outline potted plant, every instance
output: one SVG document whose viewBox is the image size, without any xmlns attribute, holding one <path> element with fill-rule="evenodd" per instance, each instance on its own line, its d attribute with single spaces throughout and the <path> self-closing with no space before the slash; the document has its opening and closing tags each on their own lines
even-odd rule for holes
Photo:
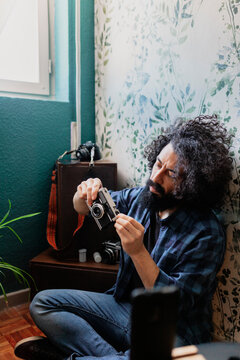
<svg viewBox="0 0 240 360">
<path fill-rule="evenodd" d="M 9 270 L 14 274 L 16 278 L 19 282 L 24 284 L 27 287 L 29 287 L 29 279 L 31 279 L 35 285 L 34 280 L 30 274 L 23 270 L 6 262 L 0 257 L 0 274 L 5 276 L 3 270 Z M 0 222 L 0 231 L 4 229 L 8 229 L 9 230 L 16 236 L 18 240 L 22 243 L 22 239 L 20 237 L 12 227 L 12 223 L 18 221 L 22 219 L 29 218 L 37 215 L 40 214 L 39 212 L 25 215 L 9 220 L 8 219 L 11 209 L 11 202 L 12 201 L 8 200 L 9 206 L 7 213 L 3 217 Z M 0 282 L 0 289 L 3 293 L 6 304 L 7 305 L 8 304 L 7 295 L 1 281 Z M 0 235 L 1 238 L 3 236 L 1 235 Z"/>
</svg>

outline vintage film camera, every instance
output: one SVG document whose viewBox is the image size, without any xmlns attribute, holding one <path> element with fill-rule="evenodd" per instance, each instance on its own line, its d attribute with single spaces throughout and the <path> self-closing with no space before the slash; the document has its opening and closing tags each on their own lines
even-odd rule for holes
<svg viewBox="0 0 240 360">
<path fill-rule="evenodd" d="M 116 215 L 120 213 L 119 212 L 107 189 L 103 187 L 99 189 L 98 195 L 97 199 L 93 202 L 92 206 L 89 206 L 86 200 L 86 203 L 89 209 L 91 214 L 99 228 L 101 230 L 105 227 L 116 220 Z"/>
<path fill-rule="evenodd" d="M 75 154 L 76 154 L 76 158 L 80 160 L 80 161 L 84 161 L 99 160 L 101 157 L 100 149 L 99 149 L 98 145 L 95 144 L 90 141 L 87 141 L 87 142 L 79 146 Z M 91 158 L 92 156 L 92 160 Z"/>
<path fill-rule="evenodd" d="M 101 260 L 102 263 L 109 264 L 115 264 L 119 262 L 120 258 L 120 253 L 121 247 L 120 242 L 115 242 L 107 241 L 102 243 L 102 248 L 100 252 Z"/>
</svg>

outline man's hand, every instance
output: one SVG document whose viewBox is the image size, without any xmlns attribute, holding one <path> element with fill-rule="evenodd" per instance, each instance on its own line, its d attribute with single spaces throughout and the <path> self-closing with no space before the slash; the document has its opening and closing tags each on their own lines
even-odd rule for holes
<svg viewBox="0 0 240 360">
<path fill-rule="evenodd" d="M 98 178 L 90 178 L 80 183 L 77 188 L 77 191 L 74 196 L 73 201 L 74 209 L 80 214 L 87 214 L 89 210 L 86 204 L 86 200 L 88 204 L 87 205 L 92 206 L 93 201 L 96 200 L 99 189 L 102 187 L 102 183 L 100 179 Z"/>
<path fill-rule="evenodd" d="M 98 178 L 90 178 L 85 181 L 83 181 L 79 186 L 78 184 L 77 190 L 79 198 L 82 199 L 87 200 L 89 206 L 91 206 L 94 200 L 96 200 L 99 189 L 102 187 L 102 183 L 100 179 Z"/>
<path fill-rule="evenodd" d="M 123 249 L 131 258 L 144 286 L 149 289 L 153 288 L 156 280 L 159 273 L 159 269 L 156 264 L 151 257 L 149 253 L 144 245 L 143 241 L 144 235 L 144 227 L 132 217 L 122 214 L 117 215 L 115 226 L 117 232 L 120 238 Z"/>
<path fill-rule="evenodd" d="M 120 213 L 122 214 L 117 215 L 115 226 L 117 232 L 121 240 L 121 242 L 123 249 L 129 256 L 133 256 L 136 255 L 146 248 L 145 247 L 143 243 L 144 231 L 144 227 L 138 222 L 133 218 L 124 214 Z"/>
</svg>

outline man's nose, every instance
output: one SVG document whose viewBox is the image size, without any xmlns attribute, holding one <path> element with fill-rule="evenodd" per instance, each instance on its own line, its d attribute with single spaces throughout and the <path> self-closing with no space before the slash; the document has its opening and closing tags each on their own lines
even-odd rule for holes
<svg viewBox="0 0 240 360">
<path fill-rule="evenodd" d="M 164 166 L 160 167 L 162 168 L 156 170 L 152 173 L 152 177 L 151 179 L 153 182 L 160 183 L 162 182 L 163 176 L 166 170 Z"/>
</svg>

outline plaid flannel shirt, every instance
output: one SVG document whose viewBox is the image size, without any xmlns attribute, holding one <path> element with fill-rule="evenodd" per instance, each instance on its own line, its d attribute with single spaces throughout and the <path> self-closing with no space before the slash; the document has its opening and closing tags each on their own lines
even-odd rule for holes
<svg viewBox="0 0 240 360">
<path fill-rule="evenodd" d="M 188 343 L 196 344 L 210 341 L 212 328 L 211 319 L 212 315 L 211 308 L 211 303 L 214 292 L 216 288 L 216 275 L 223 261 L 225 249 L 225 234 L 219 221 L 212 210 L 200 211 L 196 209 L 187 209 L 181 208 L 172 213 L 168 218 L 161 220 L 161 224 L 159 236 L 151 253 L 151 256 L 159 268 L 160 271 L 155 283 L 155 287 L 164 286 L 172 284 L 176 285 L 180 290 L 180 302 L 177 329 L 177 334 Z M 127 189 L 110 193 L 120 212 L 127 214 L 135 219 L 145 227 L 145 235 L 150 225 L 150 211 L 139 206 L 139 201 L 143 188 L 139 188 Z M 119 300 L 125 300 L 127 289 L 133 273 L 134 267 L 132 260 L 126 253 L 123 253 L 124 261 L 121 259 L 118 275 L 115 285 L 107 292 L 112 294 Z"/>
</svg>

